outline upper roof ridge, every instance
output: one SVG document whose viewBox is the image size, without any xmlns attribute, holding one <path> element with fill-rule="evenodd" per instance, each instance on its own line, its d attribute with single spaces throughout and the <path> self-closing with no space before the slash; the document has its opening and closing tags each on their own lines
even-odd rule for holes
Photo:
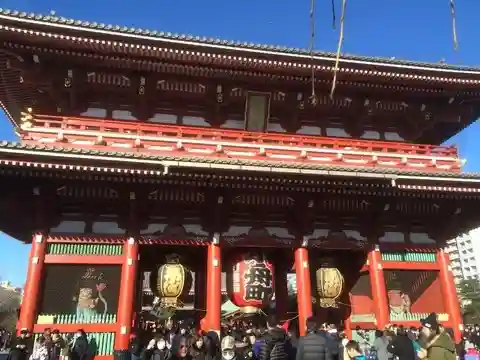
<svg viewBox="0 0 480 360">
<path fill-rule="evenodd" d="M 87 21 L 69 18 L 52 14 L 43 14 L 0 8 L 0 20 L 7 20 L 35 25 L 46 26 L 92 32 L 101 32 L 107 35 L 137 37 L 145 40 L 166 41 L 201 46 L 208 46 L 230 50 L 263 52 L 278 55 L 285 54 L 303 56 L 310 55 L 309 49 L 245 42 L 209 37 L 196 36 L 188 34 L 182 34 L 117 25 L 106 24 L 93 21 Z M 344 53 L 340 59 L 345 61 L 369 64 L 388 65 L 400 67 L 412 67 L 418 70 L 447 71 L 480 74 L 480 67 L 474 67 L 441 63 L 432 63 L 417 61 L 401 60 L 394 58 L 373 57 L 352 55 Z M 335 53 L 323 51 L 314 51 L 313 55 L 321 60 L 335 60 Z"/>
</svg>

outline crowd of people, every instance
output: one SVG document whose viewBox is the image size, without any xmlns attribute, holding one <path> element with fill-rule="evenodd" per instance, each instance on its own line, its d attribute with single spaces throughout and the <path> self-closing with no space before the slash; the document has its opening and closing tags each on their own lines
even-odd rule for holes
<svg viewBox="0 0 480 360">
<path fill-rule="evenodd" d="M 480 344 L 480 326 L 466 329 L 463 341 L 459 344 L 455 344 L 452 332 L 439 323 L 436 314 L 432 313 L 421 322 L 422 328 L 405 328 L 401 326 L 387 326 L 383 331 L 377 330 L 375 340 L 372 341 L 358 329 L 356 333 L 357 340 L 349 339 L 343 331 L 332 325 L 320 324 L 313 317 L 306 320 L 306 335 L 298 337 L 296 329 L 288 323 L 280 324 L 273 315 L 264 318 L 265 322 L 232 322 L 222 328 L 221 334 L 212 331 L 206 333 L 180 322 L 169 321 L 152 329 L 139 331 L 132 335 L 128 354 L 129 360 L 424 360 L 454 360 L 463 359 L 468 348 L 478 348 Z M 91 360 L 95 354 L 90 349 L 87 337 L 83 330 L 78 330 L 74 336 L 64 339 L 57 330 L 46 329 L 42 335 L 33 340 L 28 330 L 22 330 L 20 336 L 14 340 L 7 360 Z"/>
<path fill-rule="evenodd" d="M 10 348 L 10 344 L 12 339 L 12 333 L 6 329 L 2 328 L 0 328 L 0 351 L 5 351 Z"/>
<path fill-rule="evenodd" d="M 60 358 L 74 360 L 86 360 L 94 358 L 94 353 L 90 351 L 86 333 L 82 330 L 78 330 L 74 335 L 66 338 L 62 337 L 57 329 L 45 329 L 44 333 L 39 336 L 34 340 L 30 331 L 26 329 L 22 329 L 19 336 L 13 340 L 7 360 L 59 360 Z"/>
<path fill-rule="evenodd" d="M 465 329 L 462 339 L 459 343 L 455 343 L 454 338 L 453 330 L 449 328 L 444 328 L 437 318 L 436 314 L 432 313 L 426 318 L 421 321 L 422 328 L 395 326 L 388 326 L 383 331 L 377 330 L 375 335 L 375 339 L 371 345 L 368 341 L 360 342 L 364 344 L 363 353 L 368 354 L 371 359 L 380 360 L 407 360 L 411 359 L 420 360 L 424 359 L 431 360 L 453 360 L 464 359 L 467 353 L 478 354 L 478 349 L 480 349 L 480 326 L 476 325 Z"/>
</svg>

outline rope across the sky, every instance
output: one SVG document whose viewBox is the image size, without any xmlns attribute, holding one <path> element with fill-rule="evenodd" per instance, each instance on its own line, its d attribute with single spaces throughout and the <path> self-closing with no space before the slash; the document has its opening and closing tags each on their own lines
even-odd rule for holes
<svg viewBox="0 0 480 360">
<path fill-rule="evenodd" d="M 317 100 L 315 86 L 316 79 L 315 78 L 314 51 L 315 39 L 315 4 L 316 0 L 311 0 L 310 7 L 310 40 L 309 51 L 311 58 L 312 67 L 311 74 L 311 87 L 312 85 L 310 101 L 314 107 L 317 103 Z M 340 22 L 340 31 L 337 46 L 336 55 L 330 94 L 330 99 L 333 99 L 335 93 L 339 68 L 340 57 L 344 39 L 344 26 L 347 2 L 347 0 L 342 0 L 342 8 Z M 456 22 L 456 17 L 455 0 L 449 0 L 452 23 L 452 30 L 454 50 L 458 50 L 458 42 Z M 332 20 L 332 26 L 335 30 L 336 24 L 336 19 L 335 0 L 331 0 Z"/>
</svg>

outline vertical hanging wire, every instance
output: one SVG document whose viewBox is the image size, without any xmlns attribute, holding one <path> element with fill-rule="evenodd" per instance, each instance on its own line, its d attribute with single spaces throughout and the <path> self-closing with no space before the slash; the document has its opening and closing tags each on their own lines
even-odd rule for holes
<svg viewBox="0 0 480 360">
<path fill-rule="evenodd" d="M 331 90 L 330 93 L 330 99 L 333 100 L 335 92 L 337 80 L 337 76 L 339 68 L 340 55 L 341 53 L 344 37 L 344 24 L 347 2 L 347 0 L 342 0 L 342 7 L 340 23 L 340 31 L 338 43 L 337 48 L 334 71 Z"/>
<path fill-rule="evenodd" d="M 311 0 L 310 7 L 310 36 L 309 51 L 311 63 L 311 94 L 310 101 L 313 106 L 317 105 L 318 100 L 316 95 L 315 86 L 316 79 L 315 76 L 315 67 L 314 50 L 316 30 L 315 23 L 315 0 Z"/>
<path fill-rule="evenodd" d="M 331 0 L 331 4 L 332 18 L 332 28 L 335 29 L 336 29 L 336 13 L 335 0 Z"/>
<path fill-rule="evenodd" d="M 456 15 L 455 4 L 455 0 L 450 0 L 450 7 L 452 22 L 453 41 L 454 45 L 454 50 L 457 50 L 458 48 L 457 30 L 456 21 Z"/>
</svg>

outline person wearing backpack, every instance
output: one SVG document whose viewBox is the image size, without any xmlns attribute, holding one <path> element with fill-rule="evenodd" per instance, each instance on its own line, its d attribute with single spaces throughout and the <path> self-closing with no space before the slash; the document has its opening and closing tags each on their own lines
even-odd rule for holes
<svg viewBox="0 0 480 360">
<path fill-rule="evenodd" d="M 403 326 L 398 326 L 396 335 L 392 339 L 387 349 L 393 355 L 395 360 L 416 360 L 417 357 L 413 342 L 408 336 L 407 332 Z"/>
<path fill-rule="evenodd" d="M 300 337 L 297 348 L 296 356 L 296 360 L 332 360 L 332 358 L 327 341 L 326 337 L 318 332 L 319 327 L 316 321 L 312 316 L 306 320 L 307 334 L 304 336 Z"/>
<path fill-rule="evenodd" d="M 381 360 L 392 360 L 392 354 L 388 352 L 388 346 L 391 340 L 392 336 L 387 330 L 383 331 L 379 330 L 375 330 L 375 339 L 372 346 L 373 351 L 376 355 L 376 359 Z"/>
<path fill-rule="evenodd" d="M 270 315 L 267 320 L 267 324 L 268 330 L 262 340 L 263 340 L 260 344 L 259 343 L 260 347 L 258 355 L 258 360 L 289 360 L 290 346 L 287 334 L 285 330 L 280 325 L 277 319 L 274 315 Z"/>
<path fill-rule="evenodd" d="M 425 319 L 421 320 L 422 328 L 421 332 L 426 341 L 425 346 L 428 360 L 456 360 L 456 350 L 454 342 L 448 334 L 442 330 L 438 321 L 436 313 L 431 313 Z"/>
</svg>

